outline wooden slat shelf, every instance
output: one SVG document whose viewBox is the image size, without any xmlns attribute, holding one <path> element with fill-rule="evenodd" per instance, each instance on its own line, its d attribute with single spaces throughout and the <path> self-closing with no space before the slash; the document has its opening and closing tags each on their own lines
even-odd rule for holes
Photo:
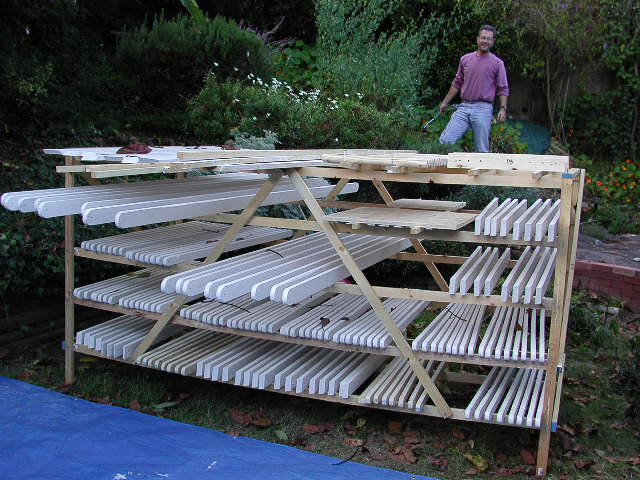
<svg viewBox="0 0 640 480">
<path fill-rule="evenodd" d="M 137 319 L 119 320 L 99 328 L 105 339 L 129 340 L 125 351 L 141 361 L 161 358 L 165 369 L 177 368 L 192 377 L 193 358 L 216 379 L 212 369 L 222 368 L 224 359 L 215 350 L 212 357 L 199 357 L 209 344 L 227 346 L 244 360 L 241 383 L 265 370 L 271 372 L 292 357 L 305 369 L 316 356 L 322 359 L 322 376 L 342 368 L 331 382 L 343 377 L 345 365 L 357 365 L 339 395 L 319 395 L 299 384 L 287 394 L 348 405 L 466 421 L 540 429 L 536 474 L 543 477 L 547 472 L 550 437 L 558 418 L 567 327 L 585 171 L 568 168 L 568 157 L 495 154 L 420 155 L 411 151 L 349 150 L 189 152 L 168 163 L 77 166 L 81 158 L 69 155 L 59 170 L 65 174 L 65 187 L 73 187 L 75 173 L 96 178 L 154 173 L 174 173 L 179 181 L 189 169 L 218 170 L 225 164 L 231 170 L 250 171 L 265 168 L 269 175 L 240 214 L 219 213 L 225 208 L 182 211 L 178 217 L 232 224 L 201 263 L 180 256 L 166 261 L 160 272 L 176 274 L 215 262 L 246 225 L 295 229 L 294 242 L 307 232 L 321 232 L 339 259 L 339 275 L 319 281 L 314 276 L 306 289 L 288 300 L 274 298 L 295 310 L 277 310 L 276 321 L 259 317 L 261 332 L 228 327 L 254 328 L 255 318 L 226 317 L 226 299 L 207 292 L 164 288 L 160 304 L 149 306 L 157 298 L 153 292 L 121 301 L 123 305 L 156 308 L 157 313 L 73 297 L 74 256 L 146 268 L 146 255 L 125 257 L 90 251 L 73 246 L 74 223 L 69 213 L 65 219 L 65 381 L 74 382 L 74 352 L 110 359 L 92 348 L 93 336 L 83 345 L 74 345 L 73 304 L 149 319 L 141 341 Z M 440 290 L 372 286 L 356 260 L 358 251 L 350 252 L 343 233 L 404 238 L 402 247 L 380 258 L 424 263 Z M 547 195 L 531 205 L 521 199 L 495 199 L 481 211 L 465 210 L 462 202 L 440 202 L 428 200 L 394 200 L 383 182 L 517 187 L 560 190 L 557 201 Z M 318 332 L 314 314 L 298 316 L 303 300 L 312 296 L 308 313 L 324 300 L 313 303 L 318 291 L 365 296 L 368 310 L 355 312 L 347 328 Z M 455 305 L 454 320 L 435 320 L 411 346 L 396 320 L 383 301 L 430 301 L 433 307 Z M 312 213 L 307 220 L 255 217 L 256 209 L 271 198 L 282 175 L 289 177 L 292 195 Z M 421 240 L 478 244 L 528 247 L 514 258 L 512 249 L 479 248 L 469 257 L 430 254 Z M 435 383 L 445 381 L 477 384 L 478 391 L 466 409 L 451 408 Z M 371 181 L 385 203 L 369 204 L 336 200 L 342 189 L 354 191 L 356 181 Z M 221 300 L 218 321 L 208 307 L 182 312 L 187 317 L 195 311 L 209 316 L 186 318 L 180 315 L 182 307 L 204 294 Z M 445 364 L 494 367 L 488 375 L 448 372 Z M 461 267 L 448 281 L 438 269 L 443 263 Z M 319 201 L 307 182 L 323 182 L 325 199 Z M 247 293 L 245 284 L 235 292 L 255 302 L 264 297 Z M 252 345 L 275 356 L 262 359 L 246 345 Z M 346 273 L 356 284 L 338 283 L 322 291 Z M 193 346 L 183 364 L 178 346 Z M 260 379 L 266 391 L 285 393 Z M 367 315 L 375 316 L 385 328 L 378 334 L 377 325 Z M 342 212 L 328 216 L 322 208 L 339 208 Z M 553 298 L 543 296 L 553 281 Z M 120 352 L 120 342 L 104 351 Z M 318 164 L 324 153 L 333 163 Z M 384 356 L 396 358 L 385 367 L 382 363 Z M 295 277 L 286 279 L 297 285 L 306 282 Z M 493 312 L 487 331 L 485 312 Z M 194 271 L 194 278 L 210 281 L 200 273 Z M 416 253 L 401 252 L 410 244 Z M 338 179 L 336 186 L 320 179 Z M 501 288 L 497 280 L 509 274 Z M 356 332 L 359 319 L 366 328 Z M 279 363 L 263 366 L 272 357 Z M 211 266 L 224 272 L 226 264 Z M 123 327 L 123 334 L 108 329 Z M 174 208 L 170 202 L 157 208 Z M 307 374 L 316 375 L 313 364 Z M 391 405 L 413 405 L 402 409 Z M 184 336 L 174 337 L 177 328 Z"/>
<path fill-rule="evenodd" d="M 432 405 L 426 405 L 423 411 L 418 411 L 406 408 L 401 408 L 384 405 L 371 405 L 363 403 L 359 403 L 359 395 L 355 394 L 346 399 L 331 395 L 322 395 L 303 393 L 287 392 L 269 387 L 262 390 L 264 391 L 277 393 L 311 399 L 325 401 L 357 407 L 373 408 L 377 410 L 384 410 L 399 413 L 403 413 L 433 417 L 442 417 L 437 409 Z M 160 370 L 155 368 L 140 364 L 127 360 L 111 358 L 97 351 L 75 343 L 74 347 L 75 351 L 82 354 L 136 366 L 153 370 Z M 459 408 L 451 408 L 452 414 L 449 418 L 453 420 L 467 421 L 476 423 L 497 424 L 492 421 L 470 419 L 465 416 L 465 409 Z M 444 375 L 445 380 L 456 382 L 461 380 L 459 375 L 449 373 Z M 252 388 L 238 385 L 231 381 L 226 381 L 216 380 L 216 382 L 237 386 L 241 388 Z M 194 375 L 184 375 L 204 381 L 213 381 Z"/>
<path fill-rule="evenodd" d="M 172 324 L 216 332 L 232 334 L 237 336 L 258 338 L 286 343 L 304 345 L 329 349 L 389 356 L 401 356 L 401 353 L 397 347 L 393 346 L 381 349 L 302 338 L 289 337 L 285 335 L 243 330 L 199 322 L 176 315 L 171 320 Z M 453 355 L 429 352 L 414 352 L 418 358 L 426 360 L 436 360 L 462 364 L 528 368 L 541 369 L 546 368 L 546 363 L 542 362 L 522 361 L 511 361 L 485 358 L 477 355 L 471 356 Z M 133 309 L 110 304 L 74 298 L 74 304 L 89 307 L 126 315 L 138 316 L 155 320 L 161 319 L 162 314 Z"/>
</svg>

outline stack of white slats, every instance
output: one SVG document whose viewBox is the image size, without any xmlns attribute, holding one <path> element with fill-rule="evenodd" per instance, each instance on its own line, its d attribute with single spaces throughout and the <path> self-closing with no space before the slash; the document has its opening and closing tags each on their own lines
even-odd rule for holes
<svg viewBox="0 0 640 480">
<path fill-rule="evenodd" d="M 410 364 L 403 357 L 395 357 L 359 396 L 359 403 L 366 404 L 384 405 L 418 411 L 423 411 L 429 396 L 427 392 L 419 381 Z M 444 362 L 427 361 L 422 364 L 435 383 L 445 364 Z"/>
<path fill-rule="evenodd" d="M 347 398 L 363 384 L 387 358 L 380 355 L 359 354 L 249 338 L 242 338 L 210 332 L 196 330 L 141 355 L 138 360 L 140 364 L 188 375 L 193 374 L 216 381 L 223 381 L 261 389 L 269 388 L 282 389 L 286 392 L 306 393 L 336 396 Z"/>
<path fill-rule="evenodd" d="M 450 304 L 412 341 L 412 349 L 417 351 L 445 353 L 455 355 L 475 355 L 479 334 L 486 309 L 486 305 L 458 304 Z"/>
<path fill-rule="evenodd" d="M 527 201 L 508 198 L 501 203 L 495 197 L 476 218 L 474 231 L 475 235 L 499 236 L 507 236 L 511 231 L 513 240 L 536 241 L 545 241 L 552 242 L 556 240 L 560 211 L 560 200 L 544 199 L 538 199 L 527 209 Z"/>
<path fill-rule="evenodd" d="M 287 336 L 323 340 L 331 340 L 333 332 L 355 320 L 371 308 L 366 297 L 359 295 L 339 294 L 314 308 L 281 325 L 280 333 Z"/>
<path fill-rule="evenodd" d="M 151 320 L 139 317 L 125 315 L 77 332 L 75 343 L 99 351 L 104 355 L 113 358 L 128 359 L 150 330 L 155 322 Z M 162 341 L 178 332 L 181 327 L 168 325 L 155 340 L 154 344 Z"/>
<path fill-rule="evenodd" d="M 87 250 L 119 256 L 140 262 L 164 266 L 168 266 L 205 257 L 210 253 L 229 228 L 226 224 L 196 221 L 139 231 L 135 231 L 119 235 L 83 241 L 81 247 Z M 224 251 L 230 251 L 283 239 L 290 237 L 293 231 L 268 227 L 247 226 L 242 228 L 236 237 Z"/>
<path fill-rule="evenodd" d="M 239 339 L 232 335 L 198 330 L 194 330 L 153 349 L 148 351 L 137 358 L 137 363 L 162 370 L 183 375 L 195 375 L 198 361 L 204 356 L 209 355 L 214 351 L 221 349 Z"/>
<path fill-rule="evenodd" d="M 545 370 L 494 367 L 490 372 L 465 411 L 465 417 L 469 419 L 482 420 L 494 423 L 514 425 L 540 429 L 544 401 L 545 389 L 544 381 L 545 377 Z"/>
<path fill-rule="evenodd" d="M 213 300 L 207 300 L 185 306 L 181 309 L 180 314 L 183 317 L 200 322 L 213 325 L 226 326 L 229 320 L 241 314 L 250 311 L 249 309 L 263 303 L 252 300 L 247 294 L 236 299 L 231 303 L 224 303 Z"/>
<path fill-rule="evenodd" d="M 316 324 L 315 332 L 320 339 L 320 334 L 326 340 L 330 340 L 336 343 L 383 349 L 392 344 L 393 338 L 377 315 L 374 310 L 369 310 L 362 316 L 352 321 L 338 322 L 334 325 L 330 324 L 323 329 L 319 321 Z M 398 327 L 402 332 L 428 306 L 430 302 L 415 300 L 387 299 L 383 304 Z"/>
<path fill-rule="evenodd" d="M 519 361 L 545 362 L 546 358 L 546 340 L 547 330 L 545 310 L 532 309 L 520 307 L 516 308 L 499 306 L 496 310 L 484 335 L 478 350 L 478 355 L 483 357 Z"/>
<path fill-rule="evenodd" d="M 9 209 L 26 212 L 33 211 L 46 218 L 82 213 L 84 224 L 93 225 L 114 222 L 119 228 L 125 228 L 197 217 L 227 211 L 244 209 L 255 196 L 264 180 L 264 176 L 247 174 L 226 174 L 164 181 L 129 183 L 24 192 L 10 192 L 2 195 L 2 205 Z M 270 205 L 300 200 L 300 196 L 288 177 L 283 176 L 261 205 Z M 315 198 L 326 196 L 334 187 L 324 179 L 310 178 L 305 180 Z M 358 183 L 348 183 L 341 193 L 352 193 L 358 190 Z"/>
<path fill-rule="evenodd" d="M 290 305 L 297 303 L 349 276 L 349 272 L 324 234 L 318 233 L 282 243 L 276 246 L 255 251 L 167 277 L 162 283 L 162 291 L 166 293 L 177 293 L 188 296 L 204 294 L 208 298 L 212 298 L 225 302 L 249 293 L 254 300 L 262 300 L 267 298 Z M 340 236 L 359 267 L 364 269 L 409 247 L 411 243 L 406 239 L 377 237 L 373 236 L 344 234 Z"/>
<path fill-rule="evenodd" d="M 158 313 L 165 312 L 175 299 L 175 295 L 162 293 L 159 288 L 162 281 L 166 276 L 166 272 L 148 268 L 129 274 L 123 275 L 74 289 L 73 293 L 76 298 L 95 301 L 101 303 L 119 305 L 123 307 Z M 187 301 L 192 301 L 200 296 L 196 295 L 188 298 Z"/>
<path fill-rule="evenodd" d="M 477 247 L 471 255 L 461 266 L 455 274 L 451 277 L 449 285 L 449 293 L 454 294 L 459 293 L 464 295 L 471 291 L 477 296 L 483 295 L 490 296 L 493 289 L 497 284 L 503 271 L 507 268 L 510 260 L 510 249 L 508 248 L 500 255 L 498 248 L 487 248 L 483 250 L 482 247 Z"/>
<path fill-rule="evenodd" d="M 555 270 L 555 266 L 557 253 L 557 249 L 549 247 L 537 247 L 532 251 L 531 247 L 526 247 L 516 264 L 507 277 L 502 286 L 501 295 L 502 301 L 511 301 L 514 303 L 537 304 L 541 304 Z"/>
</svg>

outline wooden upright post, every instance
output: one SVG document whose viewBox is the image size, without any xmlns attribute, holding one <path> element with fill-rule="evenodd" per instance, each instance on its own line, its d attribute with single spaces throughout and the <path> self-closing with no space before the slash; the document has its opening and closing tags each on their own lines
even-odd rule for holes
<svg viewBox="0 0 640 480">
<path fill-rule="evenodd" d="M 75 325 L 73 296 L 74 284 L 74 220 L 73 215 L 67 215 L 64 220 L 65 228 L 64 252 L 65 266 L 65 335 L 64 340 L 65 344 L 64 348 L 65 352 L 65 383 L 69 384 L 73 383 L 75 379 L 74 370 L 74 361 Z M 65 173 L 64 175 L 66 188 L 74 186 L 74 173 Z M 74 157 L 65 157 L 65 165 L 72 165 L 76 163 Z"/>
</svg>

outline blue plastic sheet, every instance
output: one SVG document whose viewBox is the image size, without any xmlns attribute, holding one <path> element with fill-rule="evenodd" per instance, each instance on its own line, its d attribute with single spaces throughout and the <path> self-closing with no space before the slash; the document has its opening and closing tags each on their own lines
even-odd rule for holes
<svg viewBox="0 0 640 480">
<path fill-rule="evenodd" d="M 370 480 L 425 479 L 429 478 L 350 462 L 336 466 L 337 459 L 277 444 L 241 437 L 234 437 L 217 431 L 164 419 L 117 407 L 92 403 L 19 381 L 0 377 L 0 479 L 128 480 L 263 479 L 323 479 L 342 480 L 365 479 Z"/>
</svg>

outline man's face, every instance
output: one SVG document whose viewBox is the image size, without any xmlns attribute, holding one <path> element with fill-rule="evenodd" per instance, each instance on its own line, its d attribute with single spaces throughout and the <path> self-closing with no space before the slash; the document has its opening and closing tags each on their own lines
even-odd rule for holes
<svg viewBox="0 0 640 480">
<path fill-rule="evenodd" d="M 488 53 L 492 47 L 494 43 L 494 35 L 492 31 L 486 30 L 481 30 L 479 35 L 477 36 L 477 40 L 478 50 L 482 53 Z"/>
</svg>

